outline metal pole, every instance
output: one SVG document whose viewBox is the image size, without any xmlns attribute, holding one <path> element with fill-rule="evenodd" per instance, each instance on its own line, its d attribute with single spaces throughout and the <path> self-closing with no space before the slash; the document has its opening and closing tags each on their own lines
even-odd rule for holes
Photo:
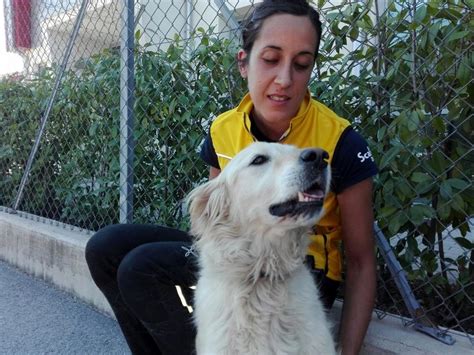
<svg viewBox="0 0 474 355">
<path fill-rule="evenodd" d="M 214 0 L 214 2 L 223 15 L 226 22 L 226 23 L 232 31 L 235 31 L 239 29 L 239 24 L 234 15 L 229 9 L 226 5 L 224 1 L 220 0 Z"/>
<path fill-rule="evenodd" d="M 16 212 L 23 196 L 24 190 L 29 177 L 34 159 L 36 154 L 49 117 L 52 108 L 58 91 L 60 87 L 63 75 L 65 71 L 68 62 L 80 28 L 89 2 L 89 0 L 83 0 L 70 38 L 61 64 L 58 70 L 54 87 L 46 109 L 41 119 L 40 126 L 37 132 L 34 144 L 31 151 L 26 165 L 24 174 L 23 174 L 13 207 L 13 212 Z"/>
<path fill-rule="evenodd" d="M 132 223 L 133 219 L 133 171 L 134 149 L 133 131 L 134 119 L 133 113 L 135 84 L 134 79 L 134 0 L 123 0 L 123 7 L 121 15 L 122 20 L 121 43 L 121 64 L 120 68 L 121 72 L 120 89 L 121 94 L 120 99 L 120 110 L 121 114 L 120 121 L 120 215 L 120 223 Z"/>
<path fill-rule="evenodd" d="M 378 248 L 386 263 L 389 269 L 406 306 L 413 319 L 415 329 L 428 335 L 446 344 L 451 345 L 455 344 L 455 339 L 445 332 L 440 330 L 428 317 L 416 298 L 407 279 L 403 269 L 397 259 L 391 247 L 383 233 L 376 223 L 374 223 L 374 232 L 376 241 Z"/>
</svg>

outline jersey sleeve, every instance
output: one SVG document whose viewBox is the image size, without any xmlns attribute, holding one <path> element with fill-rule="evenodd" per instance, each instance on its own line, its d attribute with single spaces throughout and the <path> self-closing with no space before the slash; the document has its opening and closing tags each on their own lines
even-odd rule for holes
<svg viewBox="0 0 474 355">
<path fill-rule="evenodd" d="M 210 134 L 208 134 L 205 139 L 201 146 L 200 155 L 201 159 L 206 163 L 211 166 L 215 168 L 220 169 L 217 156 L 213 145 L 212 139 Z"/>
<path fill-rule="evenodd" d="M 332 189 L 336 194 L 340 193 L 345 189 L 377 174 L 378 169 L 374 159 L 365 139 L 357 132 L 351 128 L 348 128 L 341 137 L 335 150 L 331 165 L 332 175 Z"/>
</svg>

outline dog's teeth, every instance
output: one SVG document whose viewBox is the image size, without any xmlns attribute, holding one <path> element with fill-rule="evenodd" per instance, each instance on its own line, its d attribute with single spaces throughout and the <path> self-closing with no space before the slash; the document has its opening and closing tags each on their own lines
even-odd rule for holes
<svg viewBox="0 0 474 355">
<path fill-rule="evenodd" d="M 301 202 L 308 202 L 320 200 L 324 198 L 324 192 L 321 190 L 316 190 L 311 193 L 312 194 L 302 192 L 298 192 L 298 201 Z"/>
<path fill-rule="evenodd" d="M 298 200 L 299 202 L 303 202 L 305 201 L 305 197 L 303 193 L 302 192 L 298 192 Z"/>
</svg>

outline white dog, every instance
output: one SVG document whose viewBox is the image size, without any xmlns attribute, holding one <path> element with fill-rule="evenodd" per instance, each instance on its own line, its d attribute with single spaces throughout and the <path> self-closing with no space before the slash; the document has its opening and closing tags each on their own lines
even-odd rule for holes
<svg viewBox="0 0 474 355">
<path fill-rule="evenodd" d="M 312 277 L 303 263 L 309 239 L 307 233 L 322 215 L 323 200 L 330 184 L 330 171 L 325 160 L 328 154 L 320 149 L 301 150 L 292 146 L 273 143 L 254 143 L 236 155 L 218 177 L 193 190 L 188 198 L 191 218 L 191 232 L 196 238 L 195 245 L 199 254 L 200 271 L 195 298 L 195 319 L 197 327 L 196 347 L 198 355 L 252 354 L 256 355 L 293 354 L 335 354 L 335 348 L 329 326 Z"/>
</svg>

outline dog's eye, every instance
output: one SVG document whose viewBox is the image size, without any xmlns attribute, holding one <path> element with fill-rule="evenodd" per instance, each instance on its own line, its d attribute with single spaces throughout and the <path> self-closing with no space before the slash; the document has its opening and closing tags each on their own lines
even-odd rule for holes
<svg viewBox="0 0 474 355">
<path fill-rule="evenodd" d="M 269 157 L 264 155 L 256 155 L 252 161 L 251 161 L 250 165 L 261 165 L 265 163 L 269 160 Z"/>
</svg>

